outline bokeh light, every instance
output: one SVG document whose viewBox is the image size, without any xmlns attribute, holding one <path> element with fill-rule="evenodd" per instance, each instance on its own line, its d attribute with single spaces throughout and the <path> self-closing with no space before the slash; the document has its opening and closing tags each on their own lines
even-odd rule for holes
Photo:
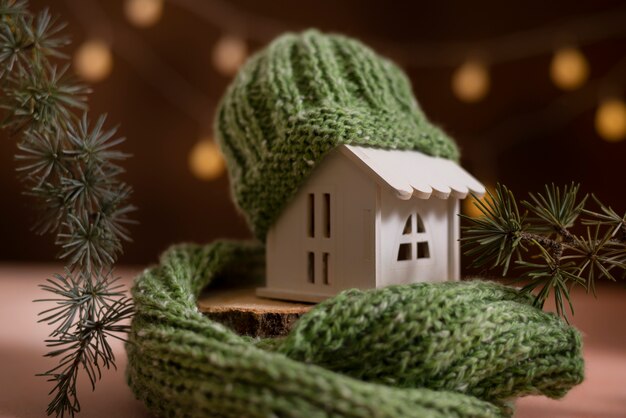
<svg viewBox="0 0 626 418">
<path fill-rule="evenodd" d="M 210 181 L 219 177 L 225 172 L 225 164 L 221 153 L 215 142 L 208 138 L 204 138 L 197 142 L 191 150 L 189 156 L 189 167 L 194 176 L 202 180 Z"/>
<path fill-rule="evenodd" d="M 475 199 L 473 196 L 469 195 L 463 200 L 462 205 L 462 213 L 468 216 L 476 218 L 484 216 L 480 209 L 476 206 L 477 200 L 484 202 L 491 202 L 492 200 L 487 192 L 483 197 L 479 199 Z M 487 186 L 486 184 L 485 188 L 493 194 L 495 187 L 491 185 Z"/>
<path fill-rule="evenodd" d="M 84 42 L 77 50 L 74 56 L 74 68 L 76 73 L 85 80 L 91 82 L 98 82 L 108 77 L 112 71 L 113 63 L 113 57 L 109 45 L 104 41 L 96 39 L 92 39 Z"/>
<path fill-rule="evenodd" d="M 580 50 L 572 47 L 568 47 L 560 49 L 555 53 L 551 62 L 550 71 L 551 78 L 555 85 L 564 90 L 573 90 L 584 84 L 588 77 L 589 73 L 589 65 L 587 60 Z"/>
<path fill-rule="evenodd" d="M 235 74 L 239 68 L 246 60 L 248 53 L 247 46 L 244 40 L 235 36 L 224 36 L 218 40 L 214 47 L 212 57 L 213 64 L 220 73 L 224 75 L 231 76 Z"/>
<path fill-rule="evenodd" d="M 481 100 L 485 97 L 489 90 L 490 84 L 490 79 L 488 70 L 485 64 L 477 60 L 469 60 L 464 63 L 454 72 L 452 80 L 452 89 L 457 98 L 465 102 L 476 102 Z"/>
<path fill-rule="evenodd" d="M 141 27 L 147 27 L 152 26 L 159 21 L 163 13 L 164 0 L 126 0 L 124 4 L 124 12 L 127 19 L 136 26 Z"/>
<path fill-rule="evenodd" d="M 608 99 L 600 104 L 597 110 L 595 118 L 595 125 L 597 133 L 604 139 L 611 142 L 617 142 L 626 139 L 626 104 L 624 101 L 617 99 Z"/>
</svg>

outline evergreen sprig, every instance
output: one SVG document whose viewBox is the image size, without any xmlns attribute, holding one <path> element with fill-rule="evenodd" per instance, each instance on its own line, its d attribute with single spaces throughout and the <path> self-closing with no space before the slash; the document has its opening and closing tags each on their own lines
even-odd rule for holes
<svg viewBox="0 0 626 418">
<path fill-rule="evenodd" d="M 553 184 L 545 187 L 544 193 L 531 194 L 520 205 L 526 210 L 521 213 L 513 193 L 505 186 L 498 184 L 494 193 L 488 191 L 487 197 L 481 200 L 474 197 L 474 203 L 481 213 L 476 217 L 461 215 L 465 221 L 463 243 L 465 254 L 473 258 L 471 266 L 501 269 L 504 277 L 512 263 L 518 268 L 520 280 L 526 283 L 522 289 L 526 292 L 535 292 L 535 306 L 542 307 L 552 292 L 556 304 L 557 314 L 566 317 L 565 301 L 573 315 L 574 311 L 570 296 L 571 286 L 580 285 L 595 295 L 595 284 L 597 279 L 606 279 L 614 281 L 619 278 L 626 278 L 626 212 L 622 217 L 610 207 L 604 205 L 593 195 L 593 199 L 599 210 L 593 211 L 585 208 L 589 195 L 579 196 L 579 185 L 573 184 L 559 188 Z M 579 223 L 585 229 L 583 234 L 576 233 L 577 222 L 582 214 L 588 216 Z"/>
<path fill-rule="evenodd" d="M 0 126 L 18 139 L 18 173 L 25 186 L 25 193 L 35 199 L 42 210 L 34 228 L 40 234 L 53 234 L 60 249 L 58 257 L 66 262 L 65 274 L 56 274 L 40 287 L 52 296 L 39 300 L 53 305 L 40 313 L 41 320 L 54 327 L 45 343 L 51 350 L 46 355 L 58 359 L 58 365 L 42 374 L 53 383 L 51 402 L 46 413 L 60 416 L 73 415 L 80 410 L 76 385 L 80 370 L 86 374 L 93 387 L 100 378 L 102 368 L 115 368 L 115 357 L 108 338 L 121 338 L 128 329 L 127 321 L 133 313 L 131 302 L 114 276 L 113 266 L 122 250 L 122 242 L 131 240 L 127 226 L 132 222 L 128 215 L 135 209 L 128 201 L 133 189 L 119 179 L 124 169 L 118 164 L 129 156 L 116 149 L 125 140 L 116 136 L 116 129 L 105 129 L 106 116 L 99 116 L 93 124 L 89 122 L 86 100 L 89 89 L 73 77 L 68 70 L 67 57 L 62 50 L 70 41 L 61 33 L 65 25 L 56 21 L 47 10 L 35 15 L 29 13 L 26 0 L 0 0 L 0 81 L 2 88 L 0 107 L 4 113 Z"/>
</svg>

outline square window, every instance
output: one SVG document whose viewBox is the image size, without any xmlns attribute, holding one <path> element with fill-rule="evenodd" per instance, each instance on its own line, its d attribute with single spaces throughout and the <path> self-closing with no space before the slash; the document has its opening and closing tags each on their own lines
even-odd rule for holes
<svg viewBox="0 0 626 418">
<path fill-rule="evenodd" d="M 418 242 L 417 245 L 417 257 L 418 259 L 429 258 L 430 256 L 429 251 L 429 247 L 428 242 Z"/>
<path fill-rule="evenodd" d="M 401 245 L 400 243 L 397 259 L 397 261 L 402 261 L 411 260 L 412 258 L 412 244 L 410 243 L 402 243 Z"/>
</svg>

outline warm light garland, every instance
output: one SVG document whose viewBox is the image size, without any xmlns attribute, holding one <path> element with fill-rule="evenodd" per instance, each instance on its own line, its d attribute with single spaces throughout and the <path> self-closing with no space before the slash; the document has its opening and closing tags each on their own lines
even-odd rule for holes
<svg viewBox="0 0 626 418">
<path fill-rule="evenodd" d="M 606 140 L 612 142 L 617 142 L 626 139 L 626 104 L 624 101 L 617 99 L 608 99 L 600 104 L 597 110 L 595 118 L 595 124 L 596 130 L 601 137 Z"/>
<path fill-rule="evenodd" d="M 192 173 L 198 178 L 202 180 L 213 180 L 221 176 L 225 169 L 225 162 L 217 145 L 211 139 L 205 138 L 197 142 L 191 150 L 189 156 L 189 166 Z"/>
<path fill-rule="evenodd" d="M 402 57 L 398 60 L 408 67 L 447 67 L 456 66 L 451 82 L 452 93 L 460 100 L 471 104 L 484 99 L 489 93 L 491 86 L 490 66 L 550 52 L 552 47 L 546 40 L 556 33 L 575 34 L 577 45 L 586 45 L 624 33 L 623 13 L 603 12 L 591 17 L 587 15 L 564 22 L 561 27 L 540 27 L 529 30 L 514 40 L 509 36 L 486 40 L 479 44 L 472 41 L 423 43 L 404 50 L 389 47 Z M 203 18 L 224 34 L 214 45 L 211 58 L 214 68 L 220 73 L 230 77 L 236 73 L 249 54 L 247 40 L 264 44 L 282 31 L 273 21 L 270 26 L 263 20 L 258 21 L 235 8 L 221 8 L 211 1 L 193 0 L 171 0 L 172 4 L 185 9 Z M 564 90 L 573 90 L 583 85 L 589 78 L 590 64 L 584 54 L 576 47 L 564 47 L 555 51 L 550 65 L 549 74 L 555 85 Z M 77 73 L 89 81 L 98 81 L 109 75 L 113 64 L 111 52 L 104 42 L 88 42 L 76 53 L 75 62 Z M 608 141 L 618 141 L 625 138 L 624 105 L 622 101 L 601 104 L 597 111 L 595 123 L 598 134 Z M 129 21 L 139 26 L 154 24 L 162 15 L 164 0 L 124 0 L 125 13 Z M 614 83 L 623 71 L 623 61 L 604 76 L 603 84 Z M 193 93 L 169 99 L 179 105 L 185 102 L 209 102 L 209 100 L 191 100 Z M 197 120 L 204 121 L 204 113 L 191 110 L 199 107 L 192 103 L 183 107 L 191 115 L 202 114 Z M 167 85 L 167 70 L 158 77 L 164 81 L 156 86 Z M 159 66 L 152 62 L 143 66 L 145 72 Z M 479 54 L 467 58 L 466 51 L 478 51 Z M 520 131 L 512 122 L 503 127 Z M 533 118 L 540 119 L 543 112 L 537 112 Z M 238 31 L 245 27 L 245 39 Z M 475 57 L 488 57 L 487 63 Z M 163 88 L 169 97 L 172 89 Z M 71 0 L 77 4 L 83 4 L 78 0 Z M 598 23 L 590 25 L 591 20 Z"/>
<path fill-rule="evenodd" d="M 244 40 L 235 36 L 224 36 L 218 40 L 213 49 L 212 60 L 215 67 L 219 72 L 225 75 L 230 76 L 234 75 L 246 59 L 248 53 L 246 44 Z"/>
<path fill-rule="evenodd" d="M 555 85 L 564 90 L 573 90 L 579 87 L 585 83 L 589 74 L 589 65 L 587 60 L 580 50 L 572 47 L 568 47 L 557 50 L 553 57 L 550 67 L 550 76 Z"/>
<path fill-rule="evenodd" d="M 108 77 L 112 70 L 113 64 L 113 56 L 108 44 L 102 40 L 92 39 L 84 42 L 77 50 L 74 57 L 74 66 L 76 74 L 85 80 L 91 82 L 98 82 Z"/>
<path fill-rule="evenodd" d="M 126 0 L 124 4 L 124 12 L 127 19 L 136 26 L 145 28 L 156 24 L 161 18 L 163 12 L 164 0 Z"/>
<path fill-rule="evenodd" d="M 490 84 L 490 79 L 488 70 L 486 66 L 483 62 L 476 60 L 468 60 L 459 67 L 454 73 L 452 79 L 452 89 L 455 95 L 461 100 L 465 102 L 476 102 L 481 100 L 485 97 L 489 90 Z"/>
</svg>

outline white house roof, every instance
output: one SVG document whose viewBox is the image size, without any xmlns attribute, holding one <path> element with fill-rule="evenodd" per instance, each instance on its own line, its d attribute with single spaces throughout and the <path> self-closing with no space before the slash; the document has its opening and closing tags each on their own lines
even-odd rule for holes
<svg viewBox="0 0 626 418">
<path fill-rule="evenodd" d="M 459 165 L 450 160 L 442 158 L 429 156 L 417 151 L 395 150 L 387 150 L 349 145 L 342 145 L 340 148 L 342 153 L 373 175 L 380 182 L 385 184 L 394 189 L 399 198 L 405 200 L 415 197 L 422 199 L 427 199 L 433 196 L 443 199 L 451 197 L 458 198 L 464 198 L 470 193 L 480 196 L 485 195 L 485 187 Z"/>
</svg>

